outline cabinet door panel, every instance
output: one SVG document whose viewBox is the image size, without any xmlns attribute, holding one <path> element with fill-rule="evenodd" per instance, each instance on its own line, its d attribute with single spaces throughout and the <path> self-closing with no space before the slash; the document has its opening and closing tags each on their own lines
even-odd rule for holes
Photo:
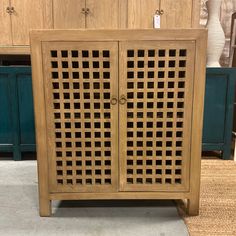
<svg viewBox="0 0 236 236">
<path fill-rule="evenodd" d="M 12 19 L 12 29 L 13 45 L 28 45 L 29 43 L 29 30 L 32 29 L 43 29 L 44 27 L 44 0 L 11 0 L 11 4 L 14 8 L 14 12 L 11 17 Z"/>
<path fill-rule="evenodd" d="M 193 72 L 195 46 L 194 42 L 180 41 L 170 41 L 162 42 L 156 41 L 142 43 L 144 42 L 135 42 L 121 43 L 120 48 L 120 74 L 119 95 L 124 97 L 121 101 L 119 108 L 120 134 L 119 144 L 120 176 L 120 191 L 166 191 L 189 190 L 189 174 L 191 134 L 191 120 L 193 92 Z"/>
<path fill-rule="evenodd" d="M 102 191 L 109 192 L 117 191 L 118 167 L 118 104 L 111 104 L 111 99 L 118 96 L 118 77 L 117 73 L 118 63 L 117 55 L 118 47 L 118 43 L 108 42 L 67 42 L 61 43 L 51 42 L 43 44 L 44 80 L 45 88 L 47 123 L 48 145 L 48 151 L 50 174 L 50 191 L 55 192 L 98 192 Z"/>
<path fill-rule="evenodd" d="M 188 0 L 163 0 L 165 1 L 161 1 L 161 8 L 164 12 L 164 13 L 161 17 L 161 28 L 191 28 L 192 22 L 192 17 L 191 19 L 192 13 L 192 1 Z"/>
<path fill-rule="evenodd" d="M 17 77 L 18 96 L 19 102 L 18 107 L 19 105 L 20 126 L 20 143 L 24 145 L 25 144 L 35 144 L 35 136 L 34 129 L 35 131 L 34 122 L 34 117 L 33 100 L 32 87 L 32 83 L 31 74 L 18 74 Z"/>
<path fill-rule="evenodd" d="M 153 28 L 153 17 L 157 9 L 159 9 L 159 7 L 160 1 L 158 0 L 128 0 L 128 28 Z"/>
<path fill-rule="evenodd" d="M 86 18 L 86 28 L 97 28 L 114 29 L 119 27 L 119 1 L 117 0 L 86 0 L 86 7 L 89 8 L 89 13 Z"/>
<path fill-rule="evenodd" d="M 226 112 L 227 90 L 228 82 L 227 84 L 227 79 L 225 75 L 218 75 L 214 74 L 207 77 L 206 82 L 205 98 L 204 111 L 204 120 L 203 125 L 204 123 L 203 134 L 203 143 L 217 144 L 218 143 L 224 143 L 225 128 Z"/>
<path fill-rule="evenodd" d="M 85 28 L 85 16 L 82 12 L 82 8 L 85 8 L 85 0 L 53 0 L 53 6 L 54 28 L 57 29 L 72 29 Z"/>
<path fill-rule="evenodd" d="M 0 102 L 1 106 L 0 113 L 0 144 L 13 144 L 13 131 L 14 131 L 13 127 L 12 112 L 13 100 L 13 96 L 11 86 L 11 82 L 12 78 L 9 78 L 8 74 L 6 74 L 0 73 Z"/>
<path fill-rule="evenodd" d="M 0 40 L 0 44 L 3 45 L 11 45 L 12 43 L 11 25 L 11 20 L 10 16 L 6 11 L 7 7 L 11 6 L 10 5 L 9 0 L 2 0 L 0 6 Z"/>
</svg>

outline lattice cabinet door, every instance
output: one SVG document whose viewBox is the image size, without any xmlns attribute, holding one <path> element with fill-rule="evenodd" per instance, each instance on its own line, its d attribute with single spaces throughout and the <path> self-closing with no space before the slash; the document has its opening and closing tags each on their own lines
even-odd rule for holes
<svg viewBox="0 0 236 236">
<path fill-rule="evenodd" d="M 195 49 L 195 41 L 188 41 L 153 41 L 137 42 L 133 41 L 120 43 L 120 76 L 119 81 L 120 105 L 119 109 L 120 133 L 119 147 L 120 175 L 120 191 L 189 191 L 190 148 L 191 140 L 191 120 L 193 92 L 194 61 Z"/>
<path fill-rule="evenodd" d="M 118 145 L 118 106 L 116 98 L 118 94 L 118 75 L 117 71 L 118 65 L 117 53 L 118 49 L 118 42 L 44 42 L 42 46 L 43 50 L 44 83 L 45 89 L 46 111 L 48 143 L 49 187 L 51 192 L 86 192 L 117 191 Z"/>
</svg>

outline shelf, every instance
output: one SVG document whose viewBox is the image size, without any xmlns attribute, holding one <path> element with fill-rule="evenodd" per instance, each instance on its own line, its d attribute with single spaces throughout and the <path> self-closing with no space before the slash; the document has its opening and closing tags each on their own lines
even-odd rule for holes
<svg viewBox="0 0 236 236">
<path fill-rule="evenodd" d="M 6 46 L 2 47 L 0 45 L 0 54 L 9 55 L 20 55 L 18 54 L 25 55 L 29 55 L 30 53 L 30 47 L 28 46 L 14 46 L 4 47 Z"/>
</svg>

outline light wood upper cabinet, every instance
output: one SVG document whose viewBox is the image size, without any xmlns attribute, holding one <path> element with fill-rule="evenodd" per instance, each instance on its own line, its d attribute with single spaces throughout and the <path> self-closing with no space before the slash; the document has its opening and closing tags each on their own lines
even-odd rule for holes
<svg viewBox="0 0 236 236">
<path fill-rule="evenodd" d="M 86 17 L 86 28 L 93 28 L 114 29 L 119 28 L 119 0 L 86 0 L 86 6 L 89 11 Z"/>
<path fill-rule="evenodd" d="M 85 10 L 85 0 L 52 0 L 53 2 L 53 24 L 55 29 L 72 29 L 85 28 L 85 16 L 83 10 L 82 12 L 83 7 Z"/>
<path fill-rule="evenodd" d="M 10 7 L 9 0 L 2 0 L 0 6 L 0 44 L 3 45 L 10 45 L 12 44 L 11 29 L 11 23 L 9 15 L 9 13 L 7 13 L 7 7 Z"/>
<path fill-rule="evenodd" d="M 127 0 L 127 28 L 153 28 L 153 17 L 157 10 L 162 10 L 163 13 L 160 16 L 161 28 L 185 28 L 198 27 L 196 22 L 198 21 L 198 17 L 195 17 L 195 14 L 199 14 L 199 7 L 200 1 L 198 0 L 139 0 Z M 194 8 L 194 12 L 192 12 Z"/>
<path fill-rule="evenodd" d="M 93 28 L 118 28 L 119 22 L 119 0 L 53 0 L 53 14 L 54 28 L 59 29 L 63 29 Z"/>
<path fill-rule="evenodd" d="M 159 9 L 160 0 L 128 0 L 127 4 L 128 4 L 127 8 L 128 6 L 127 26 L 129 28 L 153 28 L 153 17 L 155 13 L 156 10 Z"/>
<path fill-rule="evenodd" d="M 11 47 L 14 46 L 25 46 L 29 45 L 29 33 L 30 29 L 108 29 L 115 29 L 124 28 L 133 29 L 153 28 L 153 17 L 157 10 L 164 10 L 161 16 L 161 28 L 199 28 L 200 0 L 0 0 L 0 53 L 5 53 L 7 48 L 9 48 L 9 53 L 13 52 L 17 54 L 17 50 L 22 54 L 22 47 Z M 25 47 L 25 53 L 29 53 L 29 49 Z M 12 9 L 9 11 L 8 7 Z"/>
<path fill-rule="evenodd" d="M 163 14 L 161 16 L 161 27 L 164 28 L 191 28 L 192 24 L 192 16 L 193 2 L 189 0 L 162 0 L 161 3 L 161 9 L 159 10 L 163 10 Z"/>
<path fill-rule="evenodd" d="M 29 44 L 29 30 L 32 29 L 43 29 L 44 27 L 44 0 L 11 0 L 11 4 L 14 8 L 14 12 L 11 16 L 12 24 L 12 29 L 13 45 L 24 45 Z"/>
</svg>

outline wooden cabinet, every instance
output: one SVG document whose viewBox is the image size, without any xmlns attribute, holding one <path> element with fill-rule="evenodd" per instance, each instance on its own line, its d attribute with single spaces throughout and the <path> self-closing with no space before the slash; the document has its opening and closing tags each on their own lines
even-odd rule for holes
<svg viewBox="0 0 236 236">
<path fill-rule="evenodd" d="M 86 0 L 86 6 L 89 10 L 89 12 L 86 18 L 86 28 L 95 28 L 110 29 L 114 29 L 119 28 L 119 0 Z"/>
<path fill-rule="evenodd" d="M 204 90 L 206 39 L 208 33 L 204 30 L 183 30 L 179 31 L 165 30 L 94 30 L 71 31 L 38 31 L 32 32 L 32 59 L 34 102 L 36 114 L 37 157 L 39 170 L 40 214 L 45 217 L 50 215 L 50 201 L 58 199 L 144 199 L 179 199 L 186 198 L 189 202 L 189 214 L 198 214 L 201 149 L 201 138 Z"/>
<path fill-rule="evenodd" d="M 85 28 L 85 16 L 82 11 L 82 9 L 85 9 L 85 0 L 52 0 L 53 2 L 53 27 L 56 29 L 61 29 L 65 28 L 72 29 Z"/>
<path fill-rule="evenodd" d="M 161 16 L 161 28 L 192 28 L 196 27 L 197 28 L 199 24 L 195 24 L 193 18 L 196 13 L 198 10 L 194 1 L 184 0 L 174 0 L 176 1 L 170 0 L 161 0 L 160 9 L 163 10 L 163 14 Z"/>
<path fill-rule="evenodd" d="M 150 1 L 142 0 L 128 0 L 127 5 L 128 3 L 127 10 L 127 28 L 153 28 L 153 17 L 157 9 L 159 9 L 160 5 L 160 0 L 148 0 Z"/>
<path fill-rule="evenodd" d="M 59 29 L 67 28 L 71 29 L 86 28 L 118 28 L 119 22 L 119 0 L 60 0 L 53 0 L 53 9 L 54 15 L 53 13 L 54 28 Z"/>
<path fill-rule="evenodd" d="M 161 28 L 191 28 L 195 26 L 197 29 L 198 24 L 194 23 L 194 16 L 199 9 L 198 2 L 190 0 L 148 0 L 150 1 L 142 0 L 128 0 L 128 2 L 127 25 L 128 28 L 153 28 L 153 17 L 157 10 L 161 10 L 160 20 L 161 24 Z"/>
<path fill-rule="evenodd" d="M 11 0 L 11 5 L 14 9 L 12 15 L 11 13 L 12 33 L 13 45 L 28 45 L 29 43 L 29 30 L 32 29 L 43 29 L 44 27 L 44 0 Z"/>
<path fill-rule="evenodd" d="M 0 4 L 0 45 L 4 45 L 9 46 L 7 45 L 12 45 L 12 41 L 11 26 L 11 20 L 8 13 L 7 12 L 7 7 L 9 7 L 9 0 L 2 0 Z"/>
<path fill-rule="evenodd" d="M 0 6 L 1 8 L 0 16 L 1 24 L 0 28 L 1 32 L 0 43 L 3 46 L 24 46 L 29 45 L 29 33 L 30 29 L 37 29 L 50 28 L 50 20 L 46 17 L 50 18 L 48 13 L 50 12 L 50 5 L 48 1 L 44 0 L 20 0 L 22 1 L 14 0 L 3 0 Z M 4 47 L 2 51 L 3 54 L 8 53 L 17 53 L 17 49 L 15 52 L 14 48 L 9 48 L 8 52 Z M 19 47 L 18 54 L 24 52 Z M 29 52 L 29 49 L 26 50 Z"/>
<path fill-rule="evenodd" d="M 199 19 L 200 9 L 199 11 L 200 0 L 111 0 L 21 0 L 3 0 L 0 4 L 0 18 L 1 22 L 0 29 L 1 34 L 0 41 L 0 53 L 5 54 L 17 53 L 20 54 L 25 53 L 29 54 L 29 29 L 45 29 L 49 28 L 60 29 L 73 29 L 86 28 L 107 29 L 130 28 L 153 28 L 153 16 L 157 10 L 162 10 L 161 21 L 161 28 L 198 28 L 199 24 Z"/>
</svg>

